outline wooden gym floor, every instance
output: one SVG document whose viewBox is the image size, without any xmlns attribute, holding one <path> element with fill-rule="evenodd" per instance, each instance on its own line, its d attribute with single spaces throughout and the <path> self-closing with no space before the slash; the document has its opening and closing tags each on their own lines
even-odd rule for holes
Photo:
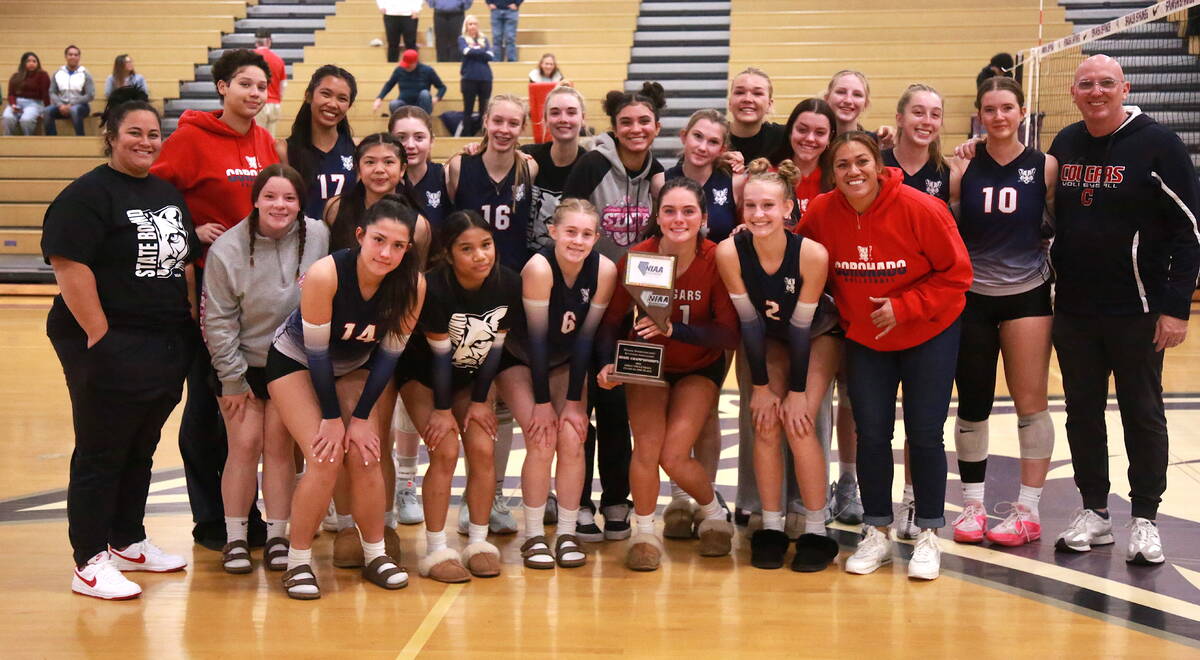
<svg viewBox="0 0 1200 660">
<path fill-rule="evenodd" d="M 1126 464 L 1115 403 L 1110 399 L 1109 421 L 1117 544 L 1085 555 L 1063 556 L 1053 553 L 1052 540 L 1078 505 L 1064 433 L 1060 379 L 1052 367 L 1050 401 L 1059 441 L 1041 507 L 1046 540 L 1017 550 L 957 545 L 945 539 L 941 579 L 928 583 L 909 583 L 902 559 L 870 576 L 853 576 L 834 568 L 818 574 L 759 571 L 748 566 L 748 543 L 739 533 L 733 558 L 701 559 L 689 541 L 667 541 L 667 560 L 657 573 L 635 574 L 623 568 L 624 542 L 593 545 L 589 565 L 576 570 L 536 571 L 522 569 L 516 537 L 492 537 L 503 553 L 504 573 L 498 579 L 448 586 L 416 576 L 416 559 L 423 546 L 422 527 L 401 528 L 405 564 L 413 571 L 409 587 L 393 594 L 364 583 L 356 572 L 331 568 L 329 534 L 314 545 L 324 596 L 317 602 L 289 601 L 280 589 L 278 574 L 257 569 L 245 577 L 222 573 L 218 554 L 190 544 L 190 518 L 176 438 L 178 411 L 164 430 L 150 495 L 147 527 L 157 544 L 192 561 L 186 573 L 137 576 L 145 595 L 135 601 L 108 603 L 74 595 L 69 590 L 71 563 L 66 535 L 65 491 L 72 440 L 68 402 L 61 371 L 43 332 L 48 299 L 0 298 L 0 541 L 5 560 L 0 563 L 0 654 L 4 657 L 317 657 L 545 657 L 550 656 L 831 657 L 872 653 L 889 657 L 1198 657 L 1200 632 L 1200 470 L 1200 322 L 1192 322 L 1193 338 L 1170 353 L 1164 381 L 1172 440 L 1169 485 L 1159 520 L 1169 562 L 1158 568 L 1127 567 L 1123 559 L 1128 513 Z M 992 426 L 989 506 L 1016 496 L 1017 449 L 1011 403 L 999 399 Z M 720 403 L 725 442 L 719 481 L 731 502 L 736 481 L 736 389 L 728 385 Z M 507 492 L 519 496 L 520 437 L 507 469 Z M 952 517 L 962 502 L 952 459 L 947 512 Z M 834 525 L 845 557 L 857 538 L 850 528 Z M 911 547 L 897 543 L 902 557 Z"/>
</svg>

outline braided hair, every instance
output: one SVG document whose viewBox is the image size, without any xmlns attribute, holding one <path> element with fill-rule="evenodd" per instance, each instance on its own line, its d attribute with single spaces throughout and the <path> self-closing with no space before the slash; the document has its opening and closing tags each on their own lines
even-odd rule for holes
<svg viewBox="0 0 1200 660">
<path fill-rule="evenodd" d="M 259 211 L 257 207 L 257 203 L 260 193 L 271 178 L 279 177 L 288 180 L 292 185 L 299 201 L 306 197 L 306 187 L 303 179 L 297 170 L 281 163 L 275 163 L 261 170 L 257 176 L 252 187 L 251 200 L 254 205 L 246 220 L 249 228 L 249 262 L 252 269 L 254 265 L 254 254 L 256 238 L 259 232 Z M 306 237 L 307 223 L 302 211 L 297 216 L 299 239 L 296 278 L 300 277 L 300 265 L 303 259 Z"/>
</svg>

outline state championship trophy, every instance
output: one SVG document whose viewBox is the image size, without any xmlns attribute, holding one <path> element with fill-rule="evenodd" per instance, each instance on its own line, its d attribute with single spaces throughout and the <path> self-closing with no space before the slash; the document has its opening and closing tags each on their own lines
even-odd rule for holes
<svg viewBox="0 0 1200 660">
<path fill-rule="evenodd" d="M 627 253 L 624 284 L 636 304 L 635 322 L 639 311 L 649 317 L 665 335 L 673 308 L 675 269 L 675 256 L 632 251 Z M 664 346 L 640 340 L 623 340 L 616 343 L 614 370 L 610 379 L 616 382 L 658 386 L 667 386 L 663 376 Z"/>
</svg>

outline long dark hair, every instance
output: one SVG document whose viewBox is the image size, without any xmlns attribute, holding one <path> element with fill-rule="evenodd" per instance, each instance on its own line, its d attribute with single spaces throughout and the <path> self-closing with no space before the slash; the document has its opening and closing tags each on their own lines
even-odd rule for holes
<svg viewBox="0 0 1200 660">
<path fill-rule="evenodd" d="M 112 153 L 112 141 L 116 139 L 121 125 L 124 119 L 131 111 L 147 111 L 153 114 L 161 127 L 161 116 L 156 108 L 149 103 L 146 94 L 140 88 L 130 87 L 117 88 L 107 99 L 106 106 L 100 118 L 100 126 L 104 129 L 103 138 L 104 143 L 103 155 L 109 157 Z"/>
<path fill-rule="evenodd" d="M 707 218 L 707 207 L 706 196 L 702 187 L 697 183 L 689 178 L 681 176 L 666 182 L 660 190 L 654 201 L 654 209 L 643 235 L 643 239 L 650 238 L 661 238 L 663 233 L 658 222 L 659 209 L 663 198 L 669 191 L 676 189 L 685 189 L 689 191 L 695 196 L 701 212 L 702 218 Z M 697 249 L 705 235 L 703 224 L 697 239 Z"/>
<path fill-rule="evenodd" d="M 399 265 L 384 277 L 375 296 L 378 301 L 382 327 L 399 333 L 403 321 L 412 311 L 416 304 L 420 261 L 416 254 L 414 245 L 418 212 L 407 200 L 394 194 L 387 194 L 363 214 L 357 228 L 364 231 L 370 226 L 382 220 L 394 220 L 405 226 L 409 233 L 409 247 Z"/>
<path fill-rule="evenodd" d="M 366 210 L 366 192 L 364 184 L 360 176 L 355 184 L 341 196 L 337 213 L 330 227 L 330 251 L 350 247 L 356 244 L 355 231 Z M 354 159 L 356 170 L 366 152 L 375 146 L 386 145 L 394 149 L 401 162 L 402 174 L 396 193 L 414 208 L 420 208 L 411 191 L 405 184 L 404 170 L 407 166 L 404 147 L 397 139 L 388 133 L 373 133 L 363 138 L 355 150 Z"/>
<path fill-rule="evenodd" d="M 772 166 L 778 167 L 784 160 L 792 160 L 794 155 L 791 143 L 791 134 L 800 115 L 807 112 L 817 114 L 825 117 L 829 123 L 830 129 L 829 143 L 818 159 L 818 165 L 822 173 L 821 188 L 823 192 L 832 189 L 833 183 L 828 160 L 833 141 L 837 136 L 837 118 L 831 107 L 825 100 L 818 98 L 810 98 L 800 101 L 793 109 L 785 125 L 785 139 L 769 156 L 769 160 Z"/>
<path fill-rule="evenodd" d="M 43 71 L 40 58 L 36 53 L 29 51 L 22 54 L 16 71 L 10 79 L 10 89 L 15 85 L 21 85 L 31 76 Z M 25 61 L 30 55 L 34 57 L 38 64 L 37 68 L 32 73 L 25 70 Z"/>
<path fill-rule="evenodd" d="M 299 234 L 299 244 L 296 277 L 300 277 L 300 264 L 303 259 L 306 237 L 306 221 L 303 211 L 303 201 L 306 197 L 307 192 L 304 180 L 294 168 L 281 163 L 275 163 L 261 170 L 253 183 L 251 195 L 252 209 L 246 220 L 249 227 L 249 259 L 250 267 L 254 266 L 255 237 L 258 233 L 259 219 L 259 211 L 256 204 L 260 193 L 270 179 L 276 177 L 284 178 L 291 183 L 301 204 L 301 208 L 296 218 Z"/>
<path fill-rule="evenodd" d="M 286 143 L 288 163 L 298 170 L 306 182 L 315 179 L 316 157 L 309 148 L 312 144 L 312 111 L 311 106 L 316 88 L 325 77 L 332 77 L 344 80 L 350 89 L 350 106 L 352 107 L 357 95 L 357 85 L 355 77 L 345 69 L 329 63 L 316 69 L 312 75 L 304 94 L 304 102 L 298 110 Z M 343 117 L 336 127 L 339 134 L 353 137 L 347 115 Z"/>
<path fill-rule="evenodd" d="M 437 241 L 440 247 L 437 256 L 439 260 L 452 268 L 452 260 L 450 253 L 454 243 L 461 234 L 470 229 L 475 228 L 483 229 L 490 235 L 494 235 L 493 227 L 483 219 L 479 213 L 470 209 L 456 211 L 448 215 L 442 222 Z M 498 255 L 492 268 L 499 263 Z"/>
<path fill-rule="evenodd" d="M 120 54 L 115 57 L 113 67 L 112 76 L 114 85 L 114 89 L 126 86 L 131 78 L 136 75 L 136 71 L 132 71 L 127 76 L 124 70 L 126 61 L 130 56 L 127 54 Z"/>
</svg>

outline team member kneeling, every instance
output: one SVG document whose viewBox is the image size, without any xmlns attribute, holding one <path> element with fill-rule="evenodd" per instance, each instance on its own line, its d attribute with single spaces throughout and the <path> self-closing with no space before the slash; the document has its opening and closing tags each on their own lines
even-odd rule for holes
<svg viewBox="0 0 1200 660">
<path fill-rule="evenodd" d="M 396 196 L 387 196 L 375 204 L 363 216 L 356 231 L 359 246 L 338 251 L 316 262 L 305 275 L 299 308 L 281 325 L 267 359 L 268 391 L 278 404 L 286 427 L 304 452 L 308 470 L 296 489 L 292 504 L 292 540 L 283 581 L 288 596 L 305 600 L 319 598 L 320 593 L 311 563 L 313 535 L 325 512 L 345 456 L 352 498 L 351 508 L 361 535 L 365 564 L 363 578 L 390 590 L 407 585 L 407 573 L 386 553 L 383 533 L 384 487 L 380 466 L 377 400 L 389 381 L 418 316 L 426 291 L 415 254 L 410 254 L 417 216 L 416 210 Z"/>
<path fill-rule="evenodd" d="M 725 352 L 738 346 L 737 316 L 716 267 L 716 245 L 698 235 L 707 215 L 703 191 L 693 180 L 681 178 L 666 183 L 657 198 L 657 213 L 650 228 L 651 238 L 631 247 L 631 251 L 654 252 L 676 256 L 674 294 L 675 304 L 665 333 L 644 315 L 633 325 L 632 336 L 665 346 L 664 371 L 668 387 L 628 384 L 625 391 L 634 444 L 630 475 L 637 530 L 625 562 L 633 570 L 648 571 L 657 569 L 664 548 L 655 531 L 655 512 L 659 490 L 658 466 L 699 504 L 703 518 L 698 528 L 701 556 L 722 556 L 730 552 L 733 529 L 702 464 L 690 454 L 708 416 L 696 412 L 714 409 L 725 372 Z M 619 384 L 609 379 L 613 372 L 613 339 L 634 301 L 625 287 L 618 287 L 605 317 L 601 349 L 607 356 L 598 375 L 599 386 L 610 389 Z M 623 257 L 617 272 L 623 271 L 625 261 Z"/>
</svg>

